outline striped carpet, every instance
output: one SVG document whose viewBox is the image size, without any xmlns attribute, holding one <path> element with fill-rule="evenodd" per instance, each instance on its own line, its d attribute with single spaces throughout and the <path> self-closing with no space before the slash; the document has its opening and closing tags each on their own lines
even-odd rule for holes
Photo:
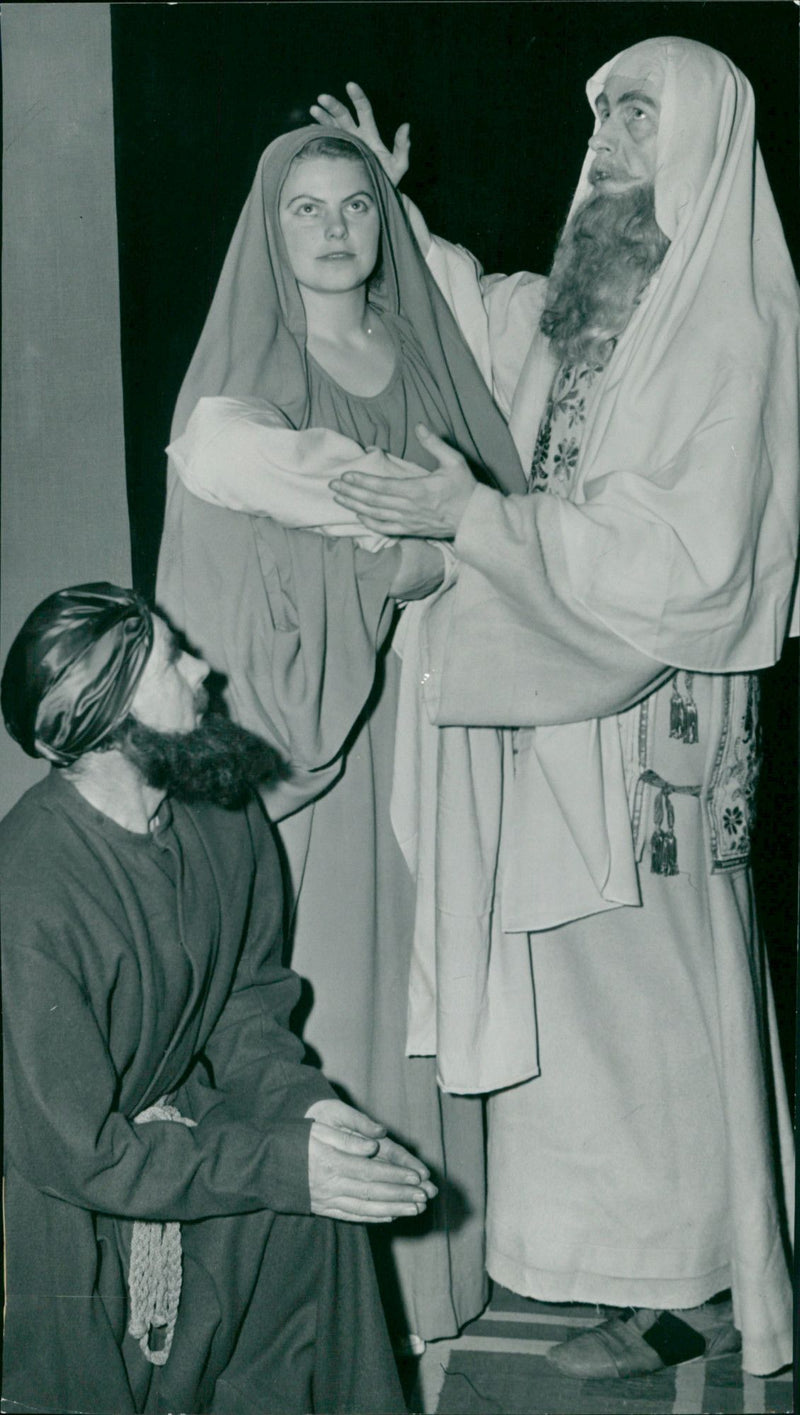
<svg viewBox="0 0 800 1415">
<path fill-rule="evenodd" d="M 721 1415 L 787 1415 L 793 1409 L 791 1372 L 764 1379 L 742 1373 L 739 1355 L 718 1357 L 707 1362 L 701 1359 L 648 1376 L 622 1381 L 577 1381 L 562 1376 L 543 1359 L 551 1345 L 602 1320 L 610 1311 L 600 1312 L 593 1306 L 556 1306 L 519 1297 L 495 1285 L 490 1307 L 456 1339 L 430 1344 L 420 1359 L 412 1409 L 442 1415 L 693 1415 L 697 1412 L 717 1412 Z"/>
</svg>

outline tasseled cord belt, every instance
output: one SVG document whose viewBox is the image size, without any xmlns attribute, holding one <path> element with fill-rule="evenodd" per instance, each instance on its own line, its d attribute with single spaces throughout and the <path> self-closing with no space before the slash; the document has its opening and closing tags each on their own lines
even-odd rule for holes
<svg viewBox="0 0 800 1415">
<path fill-rule="evenodd" d="M 651 839 L 651 872 L 661 875 L 673 876 L 678 874 L 677 843 L 674 830 L 674 811 L 670 798 L 674 794 L 699 797 L 701 793 L 700 785 L 675 786 L 651 770 L 645 770 L 640 777 L 640 782 L 655 787 L 659 792 L 654 805 L 654 830 Z"/>
<path fill-rule="evenodd" d="M 177 1318 L 182 1281 L 182 1258 L 181 1227 L 179 1222 L 134 1221 L 132 1233 L 128 1284 L 130 1301 L 129 1334 L 138 1340 L 144 1357 L 154 1365 L 165 1365 L 171 1349 Z M 173 1121 L 192 1127 L 197 1122 L 182 1116 L 165 1096 L 135 1117 L 134 1123 L 141 1124 L 153 1121 Z M 157 1333 L 159 1349 L 153 1350 L 150 1345 L 151 1335 Z"/>
</svg>

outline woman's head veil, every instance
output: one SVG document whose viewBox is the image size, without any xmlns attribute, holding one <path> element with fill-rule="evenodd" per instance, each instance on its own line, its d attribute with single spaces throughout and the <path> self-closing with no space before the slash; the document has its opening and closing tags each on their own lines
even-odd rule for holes
<svg viewBox="0 0 800 1415">
<path fill-rule="evenodd" d="M 311 142 L 332 133 L 316 124 L 280 136 L 264 152 L 230 244 L 210 310 L 178 398 L 170 438 L 180 437 L 199 398 L 222 395 L 261 398 L 277 406 L 297 430 L 306 426 L 309 413 L 305 346 L 306 330 L 302 298 L 290 268 L 278 217 L 279 194 L 293 159 Z M 370 291 L 370 303 L 406 320 L 413 329 L 448 414 L 454 443 L 472 462 L 487 469 L 490 479 L 507 491 L 524 491 L 525 483 L 513 441 L 445 302 L 425 266 L 396 193 L 373 153 L 356 136 L 337 132 L 332 135 L 352 146 L 369 173 L 381 221 L 382 263 L 379 285 Z"/>
</svg>

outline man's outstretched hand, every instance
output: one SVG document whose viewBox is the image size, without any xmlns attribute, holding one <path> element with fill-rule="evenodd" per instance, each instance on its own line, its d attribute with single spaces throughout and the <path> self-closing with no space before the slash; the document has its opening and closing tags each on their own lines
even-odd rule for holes
<svg viewBox="0 0 800 1415">
<path fill-rule="evenodd" d="M 342 1101 L 332 1098 L 318 1101 L 309 1108 L 305 1117 L 313 1120 L 309 1148 L 309 1183 L 312 1213 L 327 1217 L 354 1222 L 383 1223 L 421 1213 L 437 1192 L 426 1166 L 401 1145 L 387 1136 L 385 1127 Z"/>
<path fill-rule="evenodd" d="M 391 478 L 348 471 L 330 483 L 335 501 L 353 513 L 368 529 L 387 536 L 415 536 L 430 539 L 447 539 L 455 536 L 465 510 L 477 483 L 464 457 L 420 423 L 416 430 L 419 440 L 437 458 L 438 466 L 432 471 L 407 472 Z"/>
<path fill-rule="evenodd" d="M 409 168 L 410 136 L 410 124 L 402 123 L 395 135 L 393 149 L 389 150 L 383 142 L 377 127 L 371 103 L 357 83 L 349 81 L 346 85 L 347 93 L 355 109 L 356 119 L 342 102 L 327 94 L 319 95 L 316 104 L 310 106 L 310 113 L 314 120 L 322 125 L 331 126 L 357 136 L 373 151 L 393 185 L 397 186 Z"/>
</svg>

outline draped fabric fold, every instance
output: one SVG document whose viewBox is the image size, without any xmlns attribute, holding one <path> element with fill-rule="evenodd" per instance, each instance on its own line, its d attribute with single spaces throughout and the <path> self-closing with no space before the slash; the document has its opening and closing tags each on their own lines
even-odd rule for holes
<svg viewBox="0 0 800 1415">
<path fill-rule="evenodd" d="M 233 236 L 204 328 L 180 391 L 171 430 L 172 441 L 182 434 L 200 397 L 222 395 L 263 398 L 281 410 L 290 425 L 298 430 L 309 426 L 310 408 L 303 304 L 290 268 L 277 215 L 279 193 L 290 163 L 308 142 L 321 136 L 317 126 L 282 134 L 262 155 L 251 190 Z M 357 138 L 341 133 L 342 140 L 352 145 L 367 168 L 376 197 L 382 225 L 381 274 L 370 287 L 370 303 L 407 323 L 423 352 L 431 378 L 440 396 L 451 439 L 488 482 L 507 491 L 524 491 L 524 477 L 504 420 L 487 395 L 483 378 L 436 284 L 422 262 L 400 203 L 374 154 Z"/>
<path fill-rule="evenodd" d="M 293 770 L 265 802 L 280 828 L 293 895 L 291 964 L 308 982 L 302 1032 L 329 1076 L 354 1102 L 380 1118 L 447 1180 L 422 1232 L 388 1233 L 378 1248 L 394 1272 L 385 1289 L 397 1328 L 430 1338 L 452 1336 L 486 1302 L 483 1257 L 484 1163 L 483 1111 L 478 1100 L 440 1094 L 430 1058 L 405 1058 L 405 1009 L 413 920 L 413 882 L 391 829 L 389 809 L 399 664 L 388 648 L 397 617 L 389 592 L 398 568 L 398 547 L 362 548 L 356 525 L 342 528 L 327 483 L 351 454 L 363 465 L 398 458 L 430 469 L 434 464 L 414 432 L 420 421 L 461 450 L 488 485 L 521 492 L 526 484 L 509 429 L 424 262 L 398 199 L 371 152 L 347 137 L 367 169 L 381 219 L 381 274 L 370 282 L 367 300 L 397 348 L 395 372 L 383 392 L 363 399 L 340 387 L 307 352 L 304 308 L 289 266 L 278 218 L 278 193 L 293 158 L 321 132 L 316 126 L 280 137 L 264 154 L 228 253 L 203 332 L 180 394 L 172 429 L 168 498 L 158 577 L 158 601 L 227 681 L 226 696 L 233 716 L 277 745 Z"/>
<path fill-rule="evenodd" d="M 493 1279 L 535 1298 L 674 1309 L 695 1306 L 730 1285 L 745 1371 L 766 1373 L 791 1360 L 792 1139 L 767 970 L 747 866 L 748 827 L 757 771 L 755 679 L 740 670 L 774 661 L 785 633 L 797 552 L 797 290 L 755 143 L 750 87 L 722 56 L 686 40 L 651 41 L 613 60 L 615 76 L 634 80 L 665 64 L 655 206 L 673 245 L 586 404 L 577 472 L 559 495 L 499 496 L 476 488 L 454 542 L 458 573 L 423 614 L 419 671 L 430 719 L 446 733 L 467 722 L 525 726 L 515 734 L 526 815 L 496 841 L 502 884 L 519 841 L 527 852 L 527 907 L 563 907 L 530 935 L 542 1069 L 533 1080 L 492 1092 L 488 1102 L 487 1267 Z M 479 349 L 481 367 L 520 369 L 519 391 L 506 399 L 523 464 L 529 465 L 556 368 L 545 338 L 506 319 L 501 349 L 492 343 L 490 306 L 505 289 L 518 305 L 524 286 L 485 281 L 467 253 L 434 239 L 428 264 L 451 274 L 443 284 Z M 582 864 L 602 897 L 615 862 L 641 892 L 626 908 L 583 910 L 573 865 Z M 695 714 L 692 734 L 674 732 L 675 666 L 717 670 L 679 675 L 681 692 Z M 658 835 L 670 837 L 669 871 L 655 858 Z M 491 790 L 507 805 L 506 779 L 498 768 Z M 573 428 L 548 413 L 553 442 Z"/>
<path fill-rule="evenodd" d="M 747 80 L 724 56 L 702 45 L 667 39 L 646 41 L 610 61 L 630 78 L 656 70 L 664 76 L 655 183 L 656 216 L 671 245 L 599 382 L 587 420 L 571 500 L 543 498 L 534 513 L 563 542 L 574 596 L 604 627 L 657 661 L 696 671 L 747 671 L 775 662 L 786 634 L 797 559 L 800 348 L 797 283 L 756 140 L 753 93 Z M 535 336 L 512 403 L 511 424 L 524 464 L 530 459 L 552 375 L 541 332 Z M 575 194 L 573 209 L 588 196 L 589 153 Z M 611 66 L 606 64 L 589 82 L 586 92 L 593 103 Z"/>
</svg>

